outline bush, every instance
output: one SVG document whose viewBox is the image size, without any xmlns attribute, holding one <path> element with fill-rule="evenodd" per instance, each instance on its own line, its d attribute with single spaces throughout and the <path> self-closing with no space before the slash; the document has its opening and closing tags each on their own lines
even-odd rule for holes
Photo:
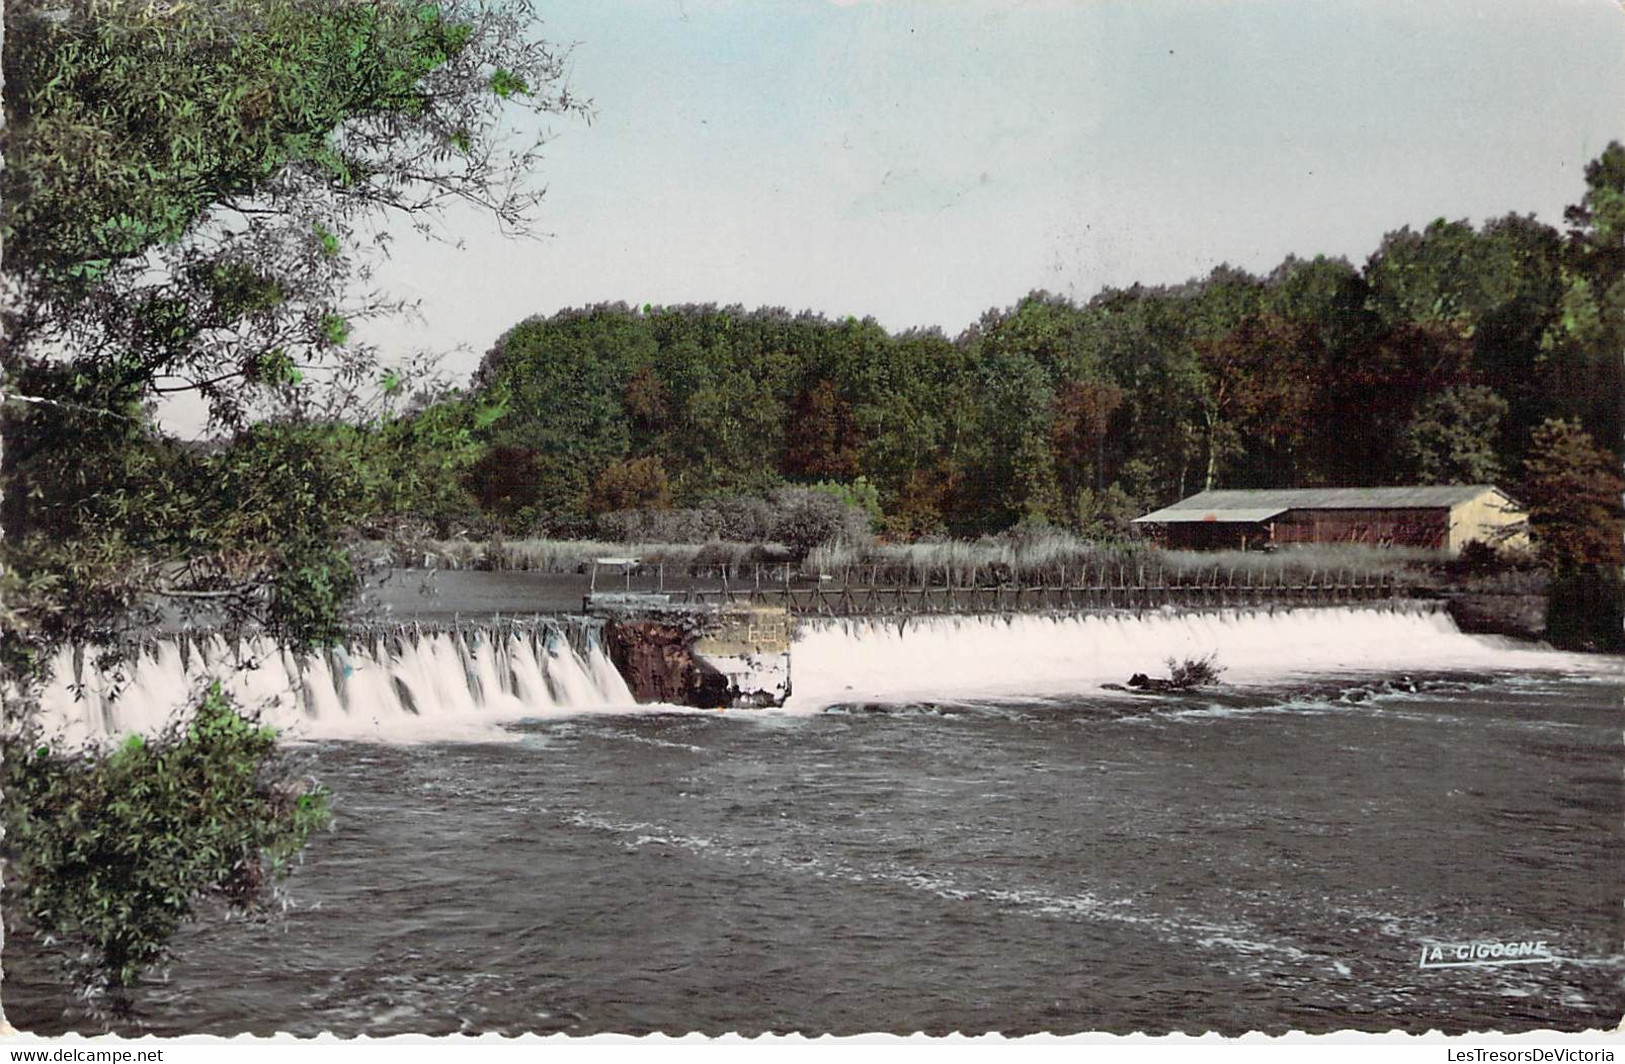
<svg viewBox="0 0 1625 1064">
<path fill-rule="evenodd" d="M 584 535 L 621 543 L 704 544 L 723 542 L 742 544 L 785 544 L 799 557 L 820 543 L 842 542 L 865 546 L 872 542 L 870 514 L 860 505 L 846 501 L 847 489 L 834 490 L 826 487 L 785 487 L 775 490 L 770 499 L 741 495 L 721 496 L 693 509 L 624 509 L 600 512 Z"/>
<path fill-rule="evenodd" d="M 529 511 L 519 533 L 528 538 L 538 538 L 556 540 L 590 539 L 595 533 L 596 523 L 592 516 L 573 511 Z"/>
<path fill-rule="evenodd" d="M 1169 686 L 1174 689 L 1184 689 L 1217 684 L 1224 668 L 1216 663 L 1216 653 L 1200 658 L 1186 658 L 1181 663 L 1172 658 L 1166 659 L 1170 674 Z"/>
<path fill-rule="evenodd" d="M 764 499 L 750 496 L 732 496 L 716 500 L 710 508 L 716 516 L 717 535 L 722 539 L 746 543 L 760 543 L 772 539 L 777 516 L 771 504 Z"/>
<path fill-rule="evenodd" d="M 816 546 L 835 544 L 864 545 L 870 541 L 869 517 L 863 510 L 847 504 L 830 493 L 802 487 L 788 487 L 774 492 L 771 501 L 778 513 L 772 538 L 788 546 L 800 556 L 804 556 Z"/>
<path fill-rule="evenodd" d="M 642 539 L 643 513 L 633 510 L 621 510 L 598 514 L 594 520 L 594 529 L 595 537 L 611 542 L 630 543 Z"/>
<path fill-rule="evenodd" d="M 666 472 L 658 457 L 645 457 L 612 463 L 599 472 L 588 492 L 586 508 L 593 514 L 630 510 L 669 510 L 672 505 L 672 495 Z"/>
<path fill-rule="evenodd" d="M 1464 544 L 1457 559 L 1459 568 L 1466 573 L 1481 573 L 1493 570 L 1499 566 L 1501 561 L 1498 552 L 1494 545 L 1475 539 Z"/>
<path fill-rule="evenodd" d="M 1104 543 L 1126 543 L 1140 540 L 1141 534 L 1131 521 L 1145 511 L 1140 502 L 1129 495 L 1120 485 L 1114 483 L 1098 492 L 1085 488 L 1079 490 L 1074 501 L 1074 519 L 1079 533 L 1086 539 Z"/>
<path fill-rule="evenodd" d="M 812 490 L 828 494 L 850 507 L 863 511 L 869 518 L 869 532 L 879 528 L 884 521 L 878 489 L 866 477 L 860 476 L 850 483 L 843 483 L 832 481 L 822 481 L 812 485 Z"/>
<path fill-rule="evenodd" d="M 1029 549 L 1038 545 L 1064 542 L 1071 543 L 1074 538 L 1043 517 L 1028 516 L 991 538 L 995 541 L 1008 544 L 1019 551 Z"/>
<path fill-rule="evenodd" d="M 717 538 L 717 526 L 721 523 L 713 511 L 689 510 L 622 510 L 598 515 L 595 530 L 601 538 L 624 543 L 652 542 L 682 544 L 704 543 Z"/>
<path fill-rule="evenodd" d="M 134 984 L 145 970 L 165 957 L 172 935 L 203 898 L 215 894 L 234 907 L 249 910 L 268 900 L 311 834 L 329 822 L 327 791 L 291 778 L 277 750 L 274 730 L 239 712 L 215 683 L 201 696 L 189 720 L 176 720 L 152 740 L 133 736 L 111 752 L 57 752 L 36 733 L 10 736 L 3 768 L 7 889 L 37 936 L 78 944 L 84 953 L 80 974 L 91 992 Z"/>
<path fill-rule="evenodd" d="M 1552 577 L 1548 603 L 1546 637 L 1551 643 L 1563 649 L 1611 653 L 1625 651 L 1625 580 L 1617 567 L 1593 565 L 1580 567 Z"/>
</svg>

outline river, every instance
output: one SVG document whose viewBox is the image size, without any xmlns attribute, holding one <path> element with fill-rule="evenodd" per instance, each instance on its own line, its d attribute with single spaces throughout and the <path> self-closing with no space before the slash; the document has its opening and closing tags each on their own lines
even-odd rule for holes
<svg viewBox="0 0 1625 1064">
<path fill-rule="evenodd" d="M 797 643 L 797 700 L 784 712 L 549 708 L 449 741 L 418 729 L 406 740 L 305 737 L 301 750 L 336 796 L 336 827 L 311 843 L 286 912 L 260 923 L 206 917 L 183 930 L 167 980 L 141 988 L 124 1029 L 161 1033 L 863 1032 L 1569 1030 L 1615 1026 L 1625 1008 L 1622 922 L 1621 668 L 1617 660 L 1538 652 L 1458 635 L 1439 618 L 1313 610 L 1275 618 L 1300 633 L 1290 660 L 1274 660 L 1252 619 L 1219 619 L 1240 635 L 1196 627 L 1190 646 L 1223 645 L 1226 685 L 1170 697 L 1101 691 L 1099 679 L 1151 664 L 1178 634 L 1124 622 L 1113 645 L 1098 630 L 1088 656 L 1067 626 L 979 621 L 953 627 L 822 626 Z M 93 1028 L 35 946 L 8 941 L 5 1008 L 15 1026 L 43 1033 Z M 1491 966 L 1421 968 L 1427 946 L 1543 941 L 1552 960 Z M 992 642 L 1008 667 L 987 690 L 975 690 L 967 649 Z M 1349 633 L 1357 652 L 1313 660 L 1316 623 Z"/>
</svg>

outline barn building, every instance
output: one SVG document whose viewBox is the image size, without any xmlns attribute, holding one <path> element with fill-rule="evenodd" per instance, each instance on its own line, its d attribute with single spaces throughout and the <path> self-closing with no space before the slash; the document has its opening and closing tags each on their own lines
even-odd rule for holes
<svg viewBox="0 0 1625 1064">
<path fill-rule="evenodd" d="M 1251 549 L 1307 543 L 1344 543 L 1435 548 L 1458 554 L 1465 544 L 1475 540 L 1498 546 L 1527 546 L 1527 513 L 1503 491 L 1491 485 L 1329 488 L 1206 491 L 1134 520 L 1164 545 L 1176 549 Z"/>
</svg>

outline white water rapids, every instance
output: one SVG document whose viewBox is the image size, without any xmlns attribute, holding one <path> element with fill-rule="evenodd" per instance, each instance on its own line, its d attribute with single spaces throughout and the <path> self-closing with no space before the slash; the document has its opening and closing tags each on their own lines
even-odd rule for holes
<svg viewBox="0 0 1625 1064">
<path fill-rule="evenodd" d="M 917 617 L 906 620 L 802 620 L 792 650 L 793 693 L 787 711 L 813 712 L 835 703 L 1098 694 L 1103 683 L 1122 683 L 1134 672 L 1161 674 L 1167 660 L 1215 656 L 1227 684 L 1257 685 L 1313 675 L 1440 669 L 1529 670 L 1594 673 L 1620 671 L 1612 660 L 1539 651 L 1505 641 L 1462 635 L 1444 611 L 1402 605 L 1392 609 L 1332 608 L 1119 614 Z M 45 729 L 71 744 L 132 732 L 152 733 L 191 702 L 209 678 L 291 738 L 408 742 L 501 737 L 503 723 L 549 715 L 677 707 L 640 707 L 594 636 L 572 642 L 558 626 L 440 633 L 405 629 L 349 647 L 300 657 L 260 639 L 231 644 L 216 635 L 158 639 L 112 670 L 97 670 L 94 653 L 59 653 L 41 701 Z"/>
<path fill-rule="evenodd" d="M 1618 671 L 1618 663 L 1597 657 L 1557 653 L 1510 640 L 1462 634 L 1446 611 L 1411 602 L 1387 608 L 1314 608 L 1046 615 L 936 617 L 904 623 L 865 619 L 804 623 L 793 651 L 794 707 L 844 702 L 1063 695 L 1097 691 L 1105 683 L 1122 684 L 1133 674 L 1165 675 L 1167 662 L 1214 656 L 1226 684 L 1261 685 L 1310 676 L 1440 670 Z"/>
<path fill-rule="evenodd" d="M 41 699 L 45 728 L 72 746 L 102 736 L 156 732 L 177 712 L 193 702 L 207 681 L 218 678 L 227 694 L 290 737 L 304 739 L 368 739 L 403 742 L 492 737 L 504 722 L 554 713 L 636 705 L 629 689 L 595 638 L 579 651 L 557 627 L 484 631 L 429 632 L 406 629 L 349 647 L 300 656 L 281 649 L 262 637 L 232 643 L 216 635 L 161 639 L 146 645 L 120 665 L 98 670 L 94 653 L 59 652 Z"/>
</svg>

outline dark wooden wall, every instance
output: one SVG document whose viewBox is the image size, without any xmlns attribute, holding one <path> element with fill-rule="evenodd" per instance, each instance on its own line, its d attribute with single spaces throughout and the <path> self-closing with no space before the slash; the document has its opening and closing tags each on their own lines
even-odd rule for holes
<svg viewBox="0 0 1625 1064">
<path fill-rule="evenodd" d="M 1278 544 L 1305 543 L 1358 543 L 1376 546 L 1398 546 L 1442 548 L 1447 546 L 1449 511 L 1443 507 L 1427 509 L 1314 510 L 1289 511 L 1274 520 L 1274 541 Z"/>
</svg>

